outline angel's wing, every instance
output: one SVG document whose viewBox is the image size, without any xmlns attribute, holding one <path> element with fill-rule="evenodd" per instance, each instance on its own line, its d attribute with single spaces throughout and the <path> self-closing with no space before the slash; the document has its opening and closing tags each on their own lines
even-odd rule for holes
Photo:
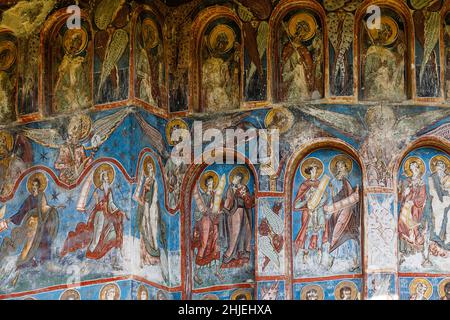
<svg viewBox="0 0 450 320">
<path fill-rule="evenodd" d="M 420 71 L 420 76 L 419 78 L 421 82 L 425 72 L 425 68 L 437 43 L 439 39 L 440 31 L 440 12 L 429 12 L 425 25 L 425 40 L 423 58 Z"/>
<path fill-rule="evenodd" d="M 429 135 L 436 136 L 444 138 L 448 140 L 450 140 L 450 123 L 447 123 L 440 126 L 435 129 L 428 132 L 424 133 L 424 135 Z"/>
<path fill-rule="evenodd" d="M 111 73 L 113 69 L 119 61 L 124 53 L 128 44 L 129 40 L 128 34 L 125 30 L 121 29 L 117 29 L 113 34 L 107 50 L 105 60 L 103 63 L 102 69 L 100 77 L 100 83 L 98 89 L 98 95 L 100 94 L 101 90 L 107 79 L 107 78 Z"/>
<path fill-rule="evenodd" d="M 263 206 L 263 214 L 267 219 L 272 230 L 277 234 L 282 234 L 284 229 L 284 225 L 283 220 L 280 215 L 275 214 L 271 208 L 270 208 L 267 204 Z"/>
<path fill-rule="evenodd" d="M 301 112 L 314 117 L 331 127 L 335 128 L 344 134 L 352 137 L 356 139 L 360 137 L 362 132 L 366 132 L 364 128 L 361 124 L 355 117 L 332 111 L 320 109 L 312 106 L 302 106 Z"/>
<path fill-rule="evenodd" d="M 32 140 L 37 143 L 46 147 L 57 149 L 63 144 L 64 144 L 64 140 L 56 129 L 37 129 L 25 128 L 22 133 L 26 137 Z"/>
<path fill-rule="evenodd" d="M 135 116 L 140 126 L 143 131 L 147 136 L 150 143 L 157 151 L 163 158 L 167 158 L 167 152 L 165 149 L 164 145 L 164 140 L 160 132 L 152 126 L 138 113 L 136 113 Z"/>
<path fill-rule="evenodd" d="M 430 111 L 414 115 L 408 115 L 401 117 L 396 121 L 395 126 L 393 132 L 395 139 L 400 142 L 409 137 L 415 135 L 422 129 L 450 115 L 450 109 L 446 108 L 441 108 L 441 109 Z"/>
<path fill-rule="evenodd" d="M 246 113 L 241 113 L 226 115 L 221 115 L 219 123 L 216 118 L 211 119 L 203 118 L 199 118 L 195 120 L 203 121 L 202 122 L 202 127 L 203 131 L 205 131 L 209 129 L 218 129 L 222 131 L 225 129 L 233 127 L 240 123 L 241 121 L 250 115 L 250 112 L 244 112 Z"/>
<path fill-rule="evenodd" d="M 280 263 L 278 254 L 273 247 L 270 241 L 269 237 L 260 237 L 258 241 L 258 247 L 260 248 L 263 255 L 269 258 L 269 260 L 279 267 Z"/>
<path fill-rule="evenodd" d="M 86 148 L 88 150 L 97 148 L 105 142 L 109 137 L 121 124 L 131 111 L 130 109 L 123 109 L 108 116 L 103 117 L 99 119 L 94 122 L 92 130 L 93 134 L 91 141 L 91 145 Z"/>
</svg>

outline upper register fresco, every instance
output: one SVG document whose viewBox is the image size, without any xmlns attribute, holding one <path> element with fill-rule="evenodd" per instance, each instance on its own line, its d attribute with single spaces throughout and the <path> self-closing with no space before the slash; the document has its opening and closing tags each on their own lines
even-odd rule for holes
<svg viewBox="0 0 450 320">
<path fill-rule="evenodd" d="M 0 299 L 240 299 L 450 299 L 450 1 L 438 0 L 273 0 L 126 1 L 122 0 L 7 0 L 0 5 Z M 186 129 L 194 135 L 195 121 L 202 121 L 203 132 L 209 129 L 280 129 L 278 169 L 251 162 L 248 150 L 224 149 L 222 154 L 239 160 L 239 164 L 179 164 L 170 155 L 179 142 L 171 138 L 175 129 Z M 70 29 L 67 23 L 74 15 L 67 7 L 79 4 L 80 28 Z M 379 28 L 370 28 L 375 13 L 380 12 Z"/>
</svg>

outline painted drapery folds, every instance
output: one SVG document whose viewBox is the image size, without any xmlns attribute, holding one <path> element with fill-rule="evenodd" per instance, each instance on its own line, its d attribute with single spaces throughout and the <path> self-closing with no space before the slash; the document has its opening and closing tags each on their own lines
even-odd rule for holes
<svg viewBox="0 0 450 320">
<path fill-rule="evenodd" d="M 11 32 L 3 31 L 5 32 L 0 32 L 0 53 L 2 58 L 0 61 L 0 123 L 16 120 L 16 117 L 17 87 L 16 88 L 17 78 L 17 54 L 18 56 L 17 40 Z"/>
<path fill-rule="evenodd" d="M 323 25 L 320 16 L 311 10 L 305 9 L 296 9 L 288 12 L 281 20 L 277 26 L 277 39 L 274 71 L 278 84 L 277 100 L 284 102 L 294 103 L 298 101 L 319 99 L 323 97 L 324 93 L 324 52 Z"/>
<path fill-rule="evenodd" d="M 360 96 L 366 100 L 385 100 L 400 101 L 405 100 L 408 96 L 408 82 L 406 70 L 408 55 L 408 42 L 404 20 L 394 11 L 385 8 L 381 8 L 381 29 L 369 29 L 370 23 L 367 17 L 361 21 L 360 60 L 361 77 Z"/>
<path fill-rule="evenodd" d="M 241 65 L 242 49 L 241 32 L 239 27 L 234 21 L 227 19 L 218 19 L 208 25 L 205 31 L 202 47 L 201 80 L 201 97 L 200 102 L 208 112 L 232 110 L 238 108 L 241 100 Z"/>
</svg>

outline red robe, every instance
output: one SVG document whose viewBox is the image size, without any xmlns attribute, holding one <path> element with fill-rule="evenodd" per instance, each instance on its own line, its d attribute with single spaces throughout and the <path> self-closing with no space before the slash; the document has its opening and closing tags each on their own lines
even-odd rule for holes
<svg viewBox="0 0 450 320">
<path fill-rule="evenodd" d="M 110 189 L 102 200 L 97 204 L 91 214 L 87 223 L 79 223 L 74 231 L 69 232 L 60 255 L 63 257 L 70 252 L 74 252 L 78 250 L 86 248 L 92 241 L 94 234 L 94 220 L 97 212 L 102 211 L 105 217 L 104 227 L 101 233 L 100 239 L 97 245 L 93 251 L 87 249 L 86 254 L 86 258 L 98 260 L 103 257 L 113 248 L 121 248 L 123 241 L 123 220 L 124 214 L 119 209 L 113 212 L 109 212 L 108 205 L 108 198 L 111 191 Z M 113 226 L 116 234 L 116 238 L 108 241 L 104 240 L 107 234 L 106 229 L 110 222 Z"/>
<path fill-rule="evenodd" d="M 300 230 L 294 242 L 294 251 L 296 255 L 300 248 L 305 249 L 304 247 L 306 240 L 307 227 L 309 222 L 310 216 L 309 210 L 306 205 L 298 209 L 294 209 L 302 212 L 302 225 Z M 311 187 L 318 188 L 320 181 L 316 179 L 314 180 L 308 179 L 302 183 L 294 201 L 294 207 L 297 202 L 301 202 L 305 200 L 306 194 L 311 188 Z M 311 238 L 310 244 L 308 249 L 315 249 L 317 246 L 317 236 L 314 234 Z M 323 236 L 323 243 L 327 242 L 328 236 L 328 231 L 327 224 L 325 224 L 325 230 Z"/>
<path fill-rule="evenodd" d="M 416 223 L 420 223 L 422 219 L 425 204 L 427 197 L 425 184 L 423 183 L 419 186 L 412 184 L 412 179 L 408 179 L 408 185 L 411 189 L 410 193 L 406 197 L 402 193 L 401 200 L 401 207 L 403 207 L 407 201 L 412 201 L 413 205 L 411 208 L 411 214 L 413 219 Z M 399 218 L 399 227 L 398 225 L 399 236 L 402 237 L 403 235 L 407 238 L 409 238 L 409 233 L 410 231 L 407 225 Z M 423 238 L 420 234 L 418 226 L 413 229 L 414 237 L 419 244 L 423 244 Z"/>
</svg>

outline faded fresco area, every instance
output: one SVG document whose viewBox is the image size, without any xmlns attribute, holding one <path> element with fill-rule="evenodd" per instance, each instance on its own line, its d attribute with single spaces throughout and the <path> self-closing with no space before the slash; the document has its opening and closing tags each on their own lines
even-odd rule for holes
<svg viewBox="0 0 450 320">
<path fill-rule="evenodd" d="M 22 0 L 0 5 L 2 13 L 0 21 L 0 299 L 101 300 L 252 300 L 352 300 L 373 299 L 450 300 L 450 111 L 448 101 L 450 81 L 450 5 L 444 1 L 380 1 L 194 0 L 177 5 L 170 1 L 79 0 L 80 28 L 70 28 L 67 23 L 73 13 L 66 9 L 76 1 Z M 235 164 L 213 163 L 181 163 L 171 156 L 185 141 L 173 133 L 180 129 L 197 139 L 201 154 L 188 149 L 184 155 L 192 159 L 207 155 L 214 144 L 210 132 L 223 133 L 229 148 L 215 156 L 235 158 Z M 278 129 L 279 137 L 270 131 L 258 138 L 246 137 L 246 143 L 264 142 L 266 154 L 262 162 L 252 163 L 250 152 L 225 135 L 227 130 Z M 380 28 L 368 28 L 371 18 L 366 9 L 375 1 L 380 7 Z M 279 139 L 277 149 L 268 143 Z"/>
</svg>

